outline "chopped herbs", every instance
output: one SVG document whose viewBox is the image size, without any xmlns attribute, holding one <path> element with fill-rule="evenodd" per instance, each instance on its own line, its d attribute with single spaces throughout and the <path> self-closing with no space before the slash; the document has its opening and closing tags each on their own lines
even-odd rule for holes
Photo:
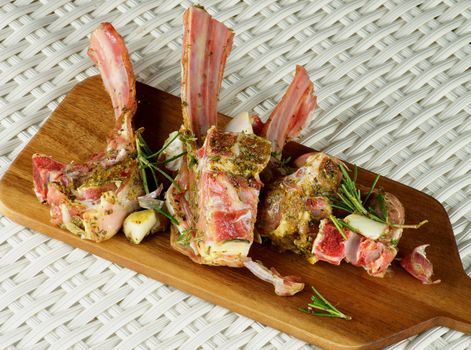
<svg viewBox="0 0 471 350">
<path fill-rule="evenodd" d="M 136 146 L 138 165 L 140 170 L 144 188 L 146 194 L 150 193 L 146 170 L 149 170 L 152 176 L 154 183 L 156 189 L 158 185 L 158 181 L 154 169 L 150 165 L 151 163 L 148 158 L 152 153 L 149 147 L 146 142 L 142 136 L 143 128 L 141 128 L 136 131 Z"/>
<path fill-rule="evenodd" d="M 278 151 L 272 151 L 271 154 L 272 158 L 276 160 L 275 161 L 277 166 L 278 167 L 282 169 L 287 173 L 289 173 L 293 172 L 294 169 L 288 165 L 290 163 L 292 158 L 289 156 L 285 158 L 282 157 L 282 152 Z"/>
<path fill-rule="evenodd" d="M 197 165 L 199 163 L 198 162 L 193 152 L 196 147 L 195 145 L 194 145 L 197 140 L 197 139 L 189 130 L 183 129 L 184 130 L 179 132 L 180 136 L 180 139 L 184 145 L 184 149 L 188 150 L 188 152 L 184 153 L 187 155 L 187 159 L 188 167 L 191 168 Z"/>
<path fill-rule="evenodd" d="M 177 243 L 184 246 L 188 246 L 190 244 L 192 236 L 191 230 L 189 229 L 184 231 L 183 231 L 177 239 Z"/>
<path fill-rule="evenodd" d="M 313 315 L 317 316 L 326 317 L 332 317 L 341 318 L 347 320 L 352 320 L 351 316 L 346 315 L 340 311 L 334 306 L 313 287 L 312 288 L 314 293 L 311 297 L 311 301 L 306 308 L 299 308 L 299 311 Z"/>
</svg>

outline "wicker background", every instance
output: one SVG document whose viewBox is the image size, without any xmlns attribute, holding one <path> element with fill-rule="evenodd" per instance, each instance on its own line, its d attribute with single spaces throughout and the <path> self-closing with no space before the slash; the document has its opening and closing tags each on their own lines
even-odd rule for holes
<svg viewBox="0 0 471 350">
<path fill-rule="evenodd" d="M 228 62 L 219 105 L 222 112 L 232 115 L 244 110 L 253 110 L 266 117 L 290 81 L 295 64 L 302 64 L 309 70 L 317 89 L 319 105 L 314 121 L 303 137 L 305 143 L 431 194 L 444 204 L 450 216 L 465 268 L 471 272 L 471 1 L 435 0 L 356 0 L 276 1 L 272 0 L 220 1 L 198 1 L 236 32 L 235 45 Z M 74 248 L 0 218 L 0 348 L 17 349 L 131 349 L 194 349 L 198 347 L 205 349 L 307 349 L 311 347 L 292 337 Z M 65 95 L 76 83 L 98 72 L 85 54 L 89 33 L 102 21 L 111 21 L 124 36 L 130 50 L 138 80 L 179 95 L 182 14 L 192 1 L 0 1 L 0 168 L 2 173 Z M 471 336 L 443 328 L 436 328 L 395 345 L 394 349 L 465 349 L 471 347 Z"/>
</svg>

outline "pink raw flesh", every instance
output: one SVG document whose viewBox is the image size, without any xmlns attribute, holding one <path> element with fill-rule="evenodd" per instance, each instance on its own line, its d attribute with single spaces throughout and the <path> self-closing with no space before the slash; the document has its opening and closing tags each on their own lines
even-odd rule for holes
<svg viewBox="0 0 471 350">
<path fill-rule="evenodd" d="M 354 265 L 363 267 L 369 275 L 376 277 L 384 277 L 385 273 L 395 257 L 398 251 L 393 247 L 386 244 L 362 237 L 359 247 L 358 255 L 358 259 Z"/>
<path fill-rule="evenodd" d="M 252 237 L 248 235 L 250 227 L 250 222 L 245 222 L 240 218 L 246 217 L 251 215 L 250 210 L 239 210 L 237 211 L 232 211 L 226 212 L 222 211 L 214 212 L 213 217 L 215 232 L 215 238 L 219 241 L 224 241 L 237 239 L 251 241 Z"/>
<path fill-rule="evenodd" d="M 346 242 L 340 233 L 333 224 L 333 223 L 326 219 L 321 222 L 321 228 L 314 242 L 313 246 L 312 251 L 316 258 L 336 265 L 340 265 L 345 256 L 345 244 Z M 350 232 L 346 229 L 345 229 L 347 237 Z"/>
<path fill-rule="evenodd" d="M 204 242 L 219 242 L 237 239 L 252 242 L 257 209 L 258 199 L 261 184 L 258 178 L 258 173 L 268 161 L 270 149 L 268 142 L 254 135 L 249 135 L 225 132 L 220 132 L 214 127 L 209 130 L 204 146 L 203 156 L 199 161 L 198 203 L 198 214 L 199 220 L 197 224 L 198 231 L 204 234 Z M 233 149 L 242 150 L 239 154 L 234 153 Z M 246 169 L 250 169 L 249 173 L 245 174 Z M 237 167 L 237 165 L 245 164 L 241 167 Z"/>
<path fill-rule="evenodd" d="M 42 202 L 46 201 L 47 195 L 47 186 L 50 181 L 55 181 L 61 177 L 63 173 L 65 166 L 61 163 L 56 161 L 50 157 L 38 154 L 34 154 L 32 160 L 33 174 L 33 178 L 36 196 Z"/>
<path fill-rule="evenodd" d="M 69 199 L 66 194 L 61 191 L 61 187 L 55 183 L 48 183 L 47 203 L 50 205 L 51 222 L 56 225 L 59 225 L 63 223 L 63 215 L 61 205 L 65 205 L 68 211 L 68 215 L 72 218 L 76 218 L 80 219 L 86 209 L 86 207 L 79 202 L 75 202 Z"/>
<path fill-rule="evenodd" d="M 349 263 L 353 264 L 354 265 L 358 265 L 358 262 L 360 258 L 360 244 L 362 240 L 362 236 L 354 232 L 350 232 L 350 233 L 347 240 L 345 244 L 345 260 Z"/>
<path fill-rule="evenodd" d="M 319 233 L 314 242 L 313 249 L 313 253 L 316 258 L 336 265 L 339 265 L 343 259 L 355 266 L 363 267 L 369 275 L 376 277 L 383 277 L 398 252 L 395 248 L 387 244 L 370 239 L 345 229 L 344 230 L 348 240 L 344 239 L 334 225 L 329 221 L 322 225 Z"/>
</svg>

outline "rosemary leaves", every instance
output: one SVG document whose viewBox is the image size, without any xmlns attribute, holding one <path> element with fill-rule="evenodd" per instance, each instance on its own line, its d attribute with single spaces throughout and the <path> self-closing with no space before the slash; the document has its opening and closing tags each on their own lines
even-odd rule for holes
<svg viewBox="0 0 471 350">
<path fill-rule="evenodd" d="M 340 311 L 334 306 L 323 296 L 313 287 L 312 288 L 314 293 L 311 297 L 311 301 L 306 308 L 299 308 L 299 311 L 310 314 L 315 316 L 326 317 L 332 317 L 339 318 L 351 321 L 352 317 L 347 315 Z"/>
<path fill-rule="evenodd" d="M 152 152 L 142 135 L 143 131 L 143 127 L 136 131 L 136 147 L 138 164 L 141 174 L 141 176 L 145 192 L 148 194 L 155 190 L 160 185 L 156 174 L 159 173 L 172 183 L 174 183 L 174 178 L 162 169 L 164 165 L 181 157 L 186 154 L 186 152 L 182 152 L 168 159 L 161 161 L 158 160 L 163 151 L 167 149 L 180 135 L 179 131 L 164 144 L 157 152 Z M 169 219 L 174 224 L 178 224 L 176 219 L 159 205 L 150 203 L 147 208 L 155 210 Z M 150 172 L 151 177 L 147 177 Z M 179 187 L 175 184 L 177 188 Z"/>
<path fill-rule="evenodd" d="M 424 220 L 417 224 L 412 225 L 400 224 L 394 224 L 390 222 L 387 210 L 384 201 L 384 196 L 380 193 L 376 194 L 381 206 L 381 212 L 380 214 L 371 208 L 366 208 L 367 203 L 375 188 L 381 175 L 378 174 L 373 182 L 371 187 L 364 199 L 362 200 L 360 190 L 356 187 L 357 168 L 355 164 L 354 169 L 354 176 L 353 180 L 349 175 L 346 167 L 341 162 L 339 166 L 342 173 L 342 180 L 336 196 L 331 199 L 332 203 L 332 207 L 343 210 L 350 213 L 361 215 L 379 223 L 381 223 L 396 228 L 410 228 L 417 229 L 428 222 L 428 220 Z M 335 226 L 342 229 L 346 226 L 338 219 L 335 221 L 331 219 Z M 343 230 L 339 230 L 343 236 L 345 235 Z"/>
</svg>

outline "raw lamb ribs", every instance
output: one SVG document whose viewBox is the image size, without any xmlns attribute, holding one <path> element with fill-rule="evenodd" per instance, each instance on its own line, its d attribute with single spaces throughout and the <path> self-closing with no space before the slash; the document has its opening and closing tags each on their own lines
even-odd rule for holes
<svg viewBox="0 0 471 350">
<path fill-rule="evenodd" d="M 182 65 L 182 104 L 184 124 L 180 131 L 180 139 L 187 154 L 181 165 L 177 176 L 167 192 L 166 197 L 167 208 L 179 223 L 171 227 L 171 243 L 174 248 L 200 264 L 239 267 L 246 267 L 258 277 L 273 284 L 278 295 L 293 295 L 305 286 L 292 276 L 283 277 L 274 269 L 269 270 L 259 262 L 254 261 L 248 257 L 249 250 L 254 240 L 254 228 L 260 191 L 262 184 L 259 175 L 269 162 L 271 156 L 272 146 L 269 140 L 251 133 L 222 131 L 217 129 L 217 98 L 222 80 L 225 62 L 232 46 L 233 33 L 221 23 L 212 18 L 205 10 L 199 7 L 191 7 L 184 13 L 184 31 Z"/>
<path fill-rule="evenodd" d="M 98 67 L 105 87 L 111 97 L 116 119 L 115 126 L 111 133 L 104 151 L 91 157 L 89 161 L 81 164 L 63 164 L 46 155 L 36 154 L 32 156 L 34 187 L 37 198 L 50 206 L 51 219 L 54 224 L 61 226 L 82 238 L 99 242 L 111 238 L 119 231 L 126 216 L 139 207 L 137 198 L 144 193 L 136 159 L 135 146 L 135 135 L 132 126 L 132 119 L 136 111 L 135 80 L 128 54 L 123 40 L 110 23 L 102 23 L 92 34 L 88 54 Z"/>
</svg>

